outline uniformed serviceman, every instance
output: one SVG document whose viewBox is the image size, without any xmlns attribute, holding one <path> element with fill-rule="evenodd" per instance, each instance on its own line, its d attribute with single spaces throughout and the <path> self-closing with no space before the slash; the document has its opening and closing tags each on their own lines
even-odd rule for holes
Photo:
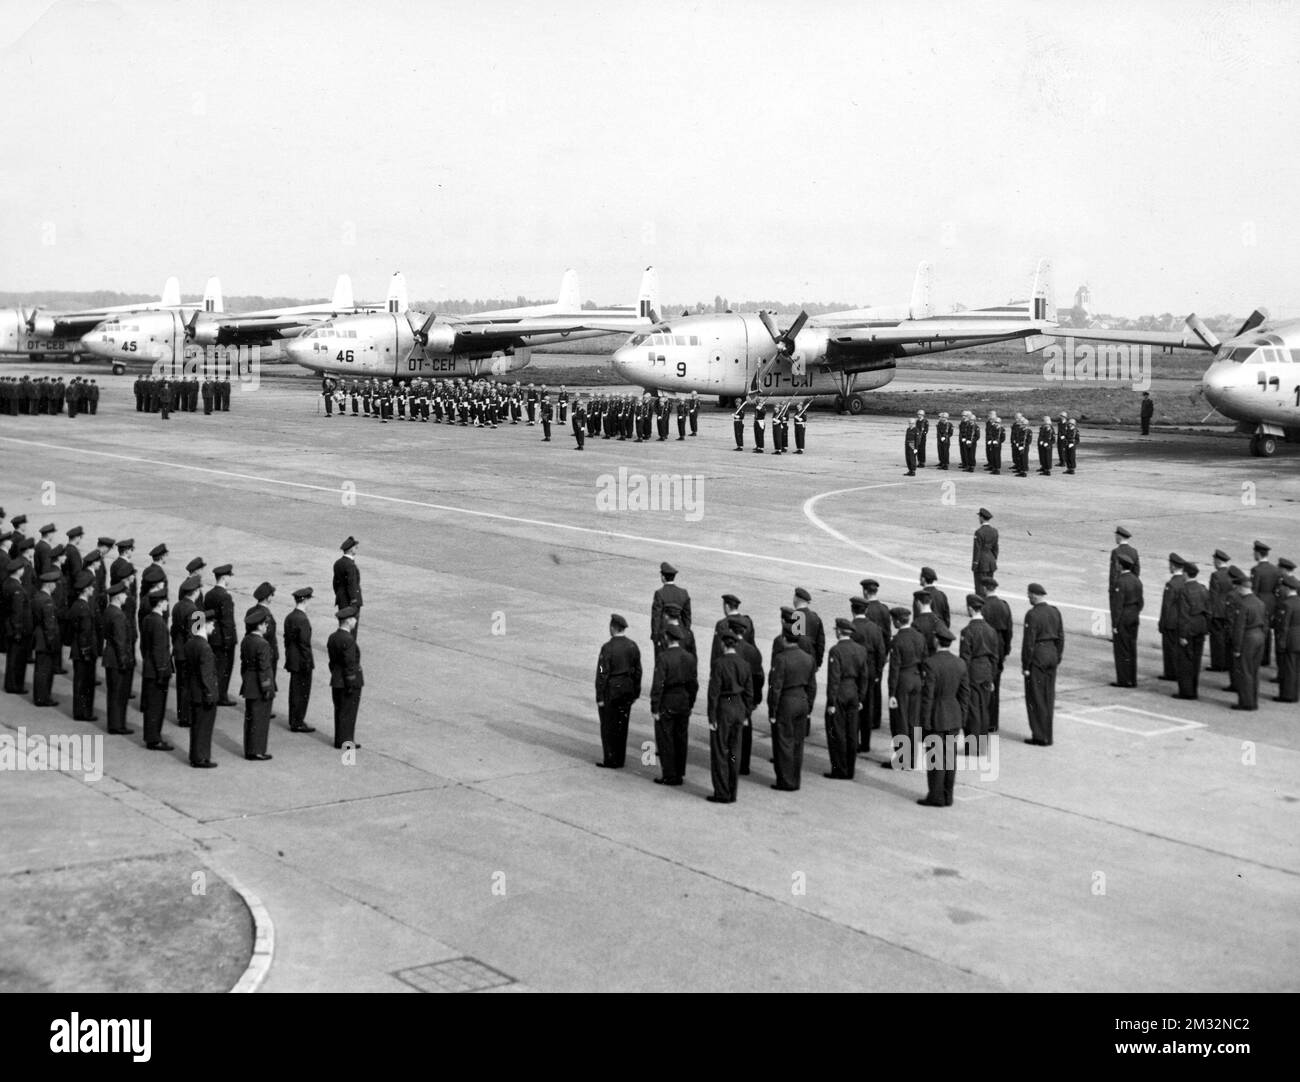
<svg viewBox="0 0 1300 1082">
<path fill-rule="evenodd" d="M 1053 458 L 1053 450 L 1056 440 L 1056 433 L 1050 416 L 1044 416 L 1043 421 L 1038 433 L 1038 446 L 1040 465 L 1038 472 L 1046 476 L 1050 476 Z"/>
<path fill-rule="evenodd" d="M 927 780 L 927 796 L 916 801 L 922 806 L 947 807 L 953 804 L 958 751 L 957 734 L 966 720 L 969 695 L 968 671 L 965 662 L 952 654 L 949 648 L 954 640 L 954 634 L 945 626 L 937 631 L 938 649 L 924 666 L 921 702 L 921 733 Z"/>
<path fill-rule="evenodd" d="M 51 697 L 53 677 L 57 668 L 62 648 L 62 640 L 52 596 L 56 587 L 62 580 L 62 572 L 52 568 L 39 576 L 39 588 L 31 599 L 31 611 L 35 665 L 33 677 L 33 705 L 40 707 L 50 707 L 58 705 L 58 701 Z"/>
<path fill-rule="evenodd" d="M 94 712 L 95 665 L 98 652 L 93 602 L 95 583 L 94 573 L 83 569 L 74 582 L 76 597 L 68 611 L 69 641 L 73 680 L 73 720 L 92 722 L 98 720 Z"/>
<path fill-rule="evenodd" d="M 285 670 L 290 674 L 288 715 L 290 732 L 313 733 L 316 727 L 308 725 L 305 719 L 311 696 L 313 672 L 315 666 L 311 640 L 312 629 L 306 610 L 314 592 L 311 586 L 293 591 L 294 608 L 286 617 L 283 628 Z"/>
<path fill-rule="evenodd" d="M 355 749 L 361 746 L 355 739 L 355 730 L 364 681 L 364 676 L 355 631 L 358 614 L 354 607 L 346 606 L 336 611 L 338 627 L 327 640 L 331 690 L 334 708 L 334 748 L 341 750 L 348 746 Z"/>
<path fill-rule="evenodd" d="M 215 654 L 218 676 L 218 706 L 234 707 L 238 704 L 229 696 L 229 687 L 234 667 L 237 644 L 237 632 L 234 615 L 234 602 L 227 588 L 233 574 L 232 564 L 223 564 L 213 569 L 215 585 L 207 591 L 204 600 L 205 608 L 214 612 L 208 640 Z"/>
<path fill-rule="evenodd" d="M 921 633 L 911 626 L 912 614 L 907 608 L 900 606 L 890 610 L 894 631 L 891 641 L 888 688 L 892 745 L 890 758 L 881 763 L 882 768 L 907 769 L 915 767 L 919 750 L 916 746 L 919 730 L 922 678 L 920 669 L 927 655 L 926 642 Z"/>
<path fill-rule="evenodd" d="M 996 475 L 1001 473 L 1002 448 L 1006 438 L 1005 429 L 995 412 L 990 412 L 985 425 L 984 434 L 986 465 L 985 469 Z"/>
<path fill-rule="evenodd" d="M 1300 592 L 1300 581 L 1293 575 L 1288 574 L 1281 579 L 1278 609 L 1280 617 L 1277 623 L 1275 645 L 1277 654 L 1279 692 L 1274 701 L 1286 703 L 1300 702 Z"/>
<path fill-rule="evenodd" d="M 888 648 L 878 625 L 868 614 L 868 600 L 862 597 L 856 596 L 849 599 L 854 640 L 865 648 L 867 659 L 867 681 L 858 716 L 858 734 L 856 754 L 866 754 L 870 749 L 870 734 L 873 727 L 878 727 L 881 710 L 881 681 L 888 656 Z"/>
<path fill-rule="evenodd" d="M 968 696 L 964 713 L 963 727 L 968 739 L 967 754 L 971 753 L 969 738 L 975 737 L 974 754 L 982 754 L 984 741 L 989 732 L 990 716 L 990 701 L 994 690 L 996 670 L 1000 662 L 1000 642 L 997 634 L 984 618 L 985 599 L 977 594 L 970 594 L 965 598 L 969 621 L 960 634 L 959 656 L 966 666 L 968 679 Z"/>
<path fill-rule="evenodd" d="M 740 612 L 741 601 L 736 595 L 728 593 L 721 596 L 724 609 L 724 616 L 716 622 L 710 656 L 711 661 L 722 654 L 721 636 L 738 623 L 741 628 L 740 635 L 752 645 L 754 642 L 754 632 L 752 620 Z"/>
<path fill-rule="evenodd" d="M 712 661 L 707 698 L 707 714 L 710 733 L 710 757 L 713 792 L 707 799 L 714 803 L 731 803 L 736 801 L 739 765 L 738 754 L 742 731 L 752 708 L 751 700 L 752 680 L 749 666 L 737 653 L 738 636 L 729 628 L 721 634 L 723 653 Z"/>
<path fill-rule="evenodd" d="M 651 711 L 655 726 L 656 744 L 662 775 L 654 779 L 656 784 L 680 786 L 683 782 L 688 746 L 689 720 L 698 692 L 697 664 L 695 656 L 681 647 L 683 627 L 666 624 L 663 632 L 667 646 L 657 655 L 651 693 Z"/>
<path fill-rule="evenodd" d="M 1173 698 L 1194 700 L 1198 698 L 1199 680 L 1205 637 L 1208 631 L 1210 608 L 1209 591 L 1197 579 L 1199 568 L 1194 563 L 1186 562 L 1182 568 L 1186 581 L 1179 592 L 1175 607 L 1175 673 L 1179 687 Z"/>
<path fill-rule="evenodd" d="M 905 435 L 904 446 L 907 469 L 905 476 L 914 476 L 918 463 L 917 451 L 918 447 L 918 434 L 914 420 L 909 422 Z"/>
<path fill-rule="evenodd" d="M 1058 609 L 1046 602 L 1046 590 L 1038 583 L 1031 583 L 1027 590 L 1030 607 L 1025 616 L 1022 638 L 1021 664 L 1025 682 L 1026 706 L 1031 735 L 1024 742 L 1037 746 L 1050 746 L 1053 742 L 1053 728 L 1056 676 L 1064 646 L 1063 623 Z"/>
<path fill-rule="evenodd" d="M 868 695 L 871 682 L 871 665 L 867 649 L 854 638 L 854 623 L 850 618 L 838 617 L 835 622 L 836 641 L 829 652 L 826 692 L 825 723 L 831 771 L 823 773 L 825 777 L 840 780 L 850 780 L 854 777 L 859 739 L 860 709 Z"/>
<path fill-rule="evenodd" d="M 810 717 L 816 698 L 816 671 L 811 654 L 798 646 L 798 631 L 791 622 L 783 625 L 783 647 L 779 650 L 774 649 L 768 680 L 768 697 L 767 704 L 773 739 L 773 757 L 776 779 L 770 787 L 779 791 L 794 791 L 800 788 L 804 741 L 810 731 Z"/>
<path fill-rule="evenodd" d="M 1125 527 L 1121 525 L 1116 527 L 1114 533 L 1115 545 L 1110 554 L 1109 577 L 1108 586 L 1113 587 L 1120 574 L 1119 556 L 1124 555 L 1128 556 L 1131 563 L 1131 571 L 1133 575 L 1140 578 L 1140 559 L 1136 548 L 1129 543 L 1133 534 Z"/>
<path fill-rule="evenodd" d="M 762 655 L 755 643 L 748 641 L 745 637 L 746 632 L 753 634 L 752 623 L 745 623 L 749 618 L 738 616 L 731 618 L 730 627 L 737 637 L 736 653 L 748 666 L 751 679 L 749 705 L 741 735 L 739 774 L 749 775 L 753 733 L 753 714 L 763 704 L 763 693 L 766 675 Z"/>
<path fill-rule="evenodd" d="M 120 580 L 108 588 L 108 605 L 105 611 L 103 664 L 105 676 L 107 708 L 106 728 L 109 734 L 130 735 L 135 731 L 127 726 L 125 719 L 127 702 L 130 692 L 135 662 L 134 648 L 130 635 L 130 621 L 125 612 L 128 590 L 126 580 Z"/>
<path fill-rule="evenodd" d="M 29 597 L 22 585 L 22 579 L 29 566 L 23 556 L 10 556 L 7 566 L 7 576 L 0 586 L 0 618 L 5 622 L 4 637 L 6 645 L 6 663 L 4 691 L 11 694 L 26 694 L 26 671 L 32 648 L 33 627 Z"/>
<path fill-rule="evenodd" d="M 736 444 L 735 451 L 743 451 L 744 447 L 744 414 L 747 401 L 741 400 L 736 410 L 733 415 L 733 430 Z"/>
<path fill-rule="evenodd" d="M 924 410 L 918 410 L 915 422 L 916 436 L 916 464 L 918 468 L 924 468 L 926 461 L 926 446 L 928 437 L 929 423 Z"/>
<path fill-rule="evenodd" d="M 889 607 L 878 599 L 879 585 L 878 581 L 871 578 L 865 578 L 860 581 L 866 606 L 864 616 L 875 624 L 880 631 L 887 658 L 893 632 L 893 624 Z M 867 714 L 860 727 L 860 732 L 867 728 L 876 729 L 881 727 L 884 715 L 882 694 L 880 685 L 883 677 L 884 668 L 883 661 L 877 672 L 877 686 L 869 700 Z"/>
<path fill-rule="evenodd" d="M 754 453 L 764 453 L 764 434 L 766 425 L 767 407 L 765 401 L 761 399 L 755 405 L 753 425 L 753 432 L 755 445 Z"/>
<path fill-rule="evenodd" d="M 141 708 L 143 716 L 143 739 L 148 750 L 169 751 L 174 747 L 162 737 L 167 695 L 172 672 L 170 633 L 167 622 L 168 604 L 164 587 L 158 586 L 149 597 L 149 607 L 141 622 L 140 650 L 142 666 L 141 689 Z"/>
<path fill-rule="evenodd" d="M 824 661 L 826 649 L 826 637 L 823 623 L 819 615 L 810 608 L 811 595 L 807 589 L 798 586 L 794 592 L 792 606 L 794 610 L 794 625 L 797 633 L 806 634 L 812 646 L 812 654 L 815 664 L 815 668 L 819 670 Z"/>
<path fill-rule="evenodd" d="M 946 626 L 951 626 L 951 610 L 946 594 L 937 585 L 937 572 L 932 568 L 927 566 L 921 568 L 919 575 L 919 584 L 922 589 L 928 591 L 932 610 Z M 913 619 L 919 612 L 919 604 L 914 600 L 913 611 Z"/>
<path fill-rule="evenodd" d="M 1132 572 L 1133 560 L 1127 553 L 1121 553 L 1117 558 L 1119 573 L 1110 589 L 1110 608 L 1112 616 L 1112 643 L 1116 677 L 1110 686 L 1121 688 L 1133 688 L 1137 686 L 1136 665 L 1137 638 L 1140 625 L 1140 614 L 1144 606 L 1144 596 L 1141 580 Z"/>
<path fill-rule="evenodd" d="M 1238 599 L 1234 609 L 1231 641 L 1234 661 L 1233 688 L 1238 694 L 1238 701 L 1231 709 L 1250 711 L 1258 710 L 1259 674 L 1266 640 L 1267 616 L 1263 600 L 1255 592 L 1250 579 L 1239 568 L 1232 580 L 1237 588 Z"/>
<path fill-rule="evenodd" d="M 575 450 L 583 450 L 587 433 L 586 429 L 588 422 L 587 405 L 586 400 L 579 398 L 575 404 L 572 421 L 572 430 L 576 443 Z"/>
<path fill-rule="evenodd" d="M 265 637 L 268 625 L 268 611 L 260 605 L 255 605 L 247 611 L 244 617 L 245 633 L 240 645 L 241 695 L 245 701 L 243 740 L 244 758 L 251 761 L 266 761 L 272 758 L 267 749 L 271 705 L 275 689 L 275 672 L 272 651 Z"/>
<path fill-rule="evenodd" d="M 689 593 L 674 582 L 678 572 L 674 566 L 664 561 L 660 566 L 661 587 L 656 590 L 652 600 L 651 619 L 651 638 L 655 648 L 656 656 L 660 651 L 660 639 L 666 619 L 664 615 L 664 605 L 675 604 L 681 609 L 681 622 L 684 627 L 691 628 L 691 613 Z"/>
<path fill-rule="evenodd" d="M 1163 667 L 1160 680 L 1175 681 L 1177 677 L 1175 671 L 1177 647 L 1177 636 L 1176 613 L 1178 594 L 1186 581 L 1183 571 L 1184 560 L 1176 553 L 1171 552 L 1168 559 L 1168 564 L 1170 576 L 1164 588 L 1158 625 L 1158 630 L 1161 634 Z"/>
<path fill-rule="evenodd" d="M 1078 426 L 1074 418 L 1069 418 L 1066 424 L 1065 433 L 1062 439 L 1061 444 L 1064 454 L 1065 472 L 1070 475 L 1075 474 L 1077 467 L 1077 449 L 1080 439 L 1080 434 Z"/>
<path fill-rule="evenodd" d="M 927 657 L 934 653 L 937 647 L 936 633 L 939 628 L 949 626 L 933 610 L 930 590 L 923 588 L 913 592 L 913 611 L 912 628 L 922 636 L 925 646 L 925 656 Z"/>
<path fill-rule="evenodd" d="M 999 531 L 989 524 L 993 513 L 982 507 L 977 511 L 980 524 L 974 532 L 974 538 L 971 570 L 974 578 L 974 592 L 982 597 L 985 593 L 987 580 L 993 577 L 998 565 L 999 547 Z"/>
<path fill-rule="evenodd" d="M 643 676 L 639 649 L 636 643 L 625 636 L 628 621 L 618 613 L 610 615 L 609 628 L 610 639 L 600 648 L 595 684 L 602 748 L 602 760 L 595 763 L 598 767 L 620 769 L 624 766 L 631 706 L 641 694 Z"/>
<path fill-rule="evenodd" d="M 807 412 L 812 402 L 806 401 L 797 405 L 793 411 L 793 421 L 796 447 L 795 454 L 803 454 L 806 446 Z"/>
<path fill-rule="evenodd" d="M 693 437 L 698 435 L 699 400 L 697 392 L 692 391 L 690 397 L 688 408 L 688 417 L 690 428 L 690 435 Z"/>
<path fill-rule="evenodd" d="M 178 591 L 178 601 L 171 609 L 170 634 L 173 665 L 177 692 L 176 697 L 177 725 L 183 729 L 191 726 L 190 693 L 188 676 L 185 669 L 185 646 L 191 633 L 192 615 L 199 609 L 199 598 L 202 582 L 198 573 L 191 573 L 181 584 Z"/>
<path fill-rule="evenodd" d="M 272 655 L 272 671 L 274 675 L 279 671 L 280 649 L 277 634 L 277 624 L 270 607 L 270 601 L 276 593 L 275 588 L 271 583 L 264 581 L 254 590 L 254 600 L 266 610 L 267 624 L 264 636 Z M 278 677 L 273 676 L 273 691 L 270 717 L 273 719 L 277 716 L 274 708 L 274 696 L 278 689 Z"/>
<path fill-rule="evenodd" d="M 359 622 L 359 616 L 362 606 L 362 594 L 359 569 L 356 563 L 356 556 L 359 543 L 355 538 L 349 535 L 340 546 L 342 555 L 333 564 L 333 587 L 336 610 L 344 608 L 352 608 L 356 610 L 352 627 L 352 637 L 356 639 Z"/>
<path fill-rule="evenodd" d="M 1265 615 L 1265 633 L 1263 650 L 1260 664 L 1265 667 L 1271 666 L 1272 617 L 1277 603 L 1276 590 L 1282 574 L 1281 570 L 1268 560 L 1270 547 L 1257 539 L 1253 545 L 1253 555 L 1256 562 L 1249 573 L 1252 590 L 1263 604 Z M 39 560 L 36 568 L 40 571 Z"/>
<path fill-rule="evenodd" d="M 941 412 L 936 427 L 936 443 L 938 458 L 938 470 L 949 470 L 950 446 L 953 433 L 953 427 L 947 412 Z"/>
<path fill-rule="evenodd" d="M 1209 632 L 1210 660 L 1208 672 L 1229 672 L 1231 667 L 1231 653 L 1229 646 L 1228 600 L 1234 590 L 1228 568 L 1230 557 L 1222 549 L 1216 549 L 1212 557 L 1214 568 L 1209 580 L 1210 610 Z"/>
<path fill-rule="evenodd" d="M 188 716 L 190 720 L 189 761 L 193 768 L 214 768 L 218 765 L 211 759 L 211 744 L 219 693 L 216 658 L 208 640 L 210 621 L 217 615 L 196 610 L 190 613 L 183 655 Z"/>
</svg>

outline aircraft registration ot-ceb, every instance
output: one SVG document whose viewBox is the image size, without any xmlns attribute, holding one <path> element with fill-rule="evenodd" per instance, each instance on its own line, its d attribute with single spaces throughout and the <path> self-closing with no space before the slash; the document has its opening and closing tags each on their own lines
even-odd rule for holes
<svg viewBox="0 0 1300 1082">
<path fill-rule="evenodd" d="M 695 392 L 719 396 L 725 406 L 747 396 L 807 398 L 832 394 L 855 415 L 866 407 L 862 392 L 879 388 L 893 380 L 897 363 L 909 357 L 1016 339 L 1023 340 L 1029 353 L 1043 348 L 1052 341 L 1044 334 L 1056 326 L 1049 262 L 1039 261 L 1028 301 L 935 316 L 931 299 L 932 271 L 928 262 L 918 268 L 910 305 L 866 308 L 811 317 L 803 311 L 783 333 L 768 312 L 689 315 L 663 322 L 634 336 L 612 356 L 615 368 L 631 382 L 652 391 Z"/>
</svg>

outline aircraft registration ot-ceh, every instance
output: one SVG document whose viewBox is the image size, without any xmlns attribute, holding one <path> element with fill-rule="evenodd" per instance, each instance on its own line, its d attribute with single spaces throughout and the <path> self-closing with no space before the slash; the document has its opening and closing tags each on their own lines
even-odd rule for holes
<svg viewBox="0 0 1300 1082">
<path fill-rule="evenodd" d="M 321 374 L 388 379 L 502 376 L 528 365 L 531 346 L 629 332 L 652 325 L 658 302 L 657 274 L 648 266 L 643 275 L 636 305 L 583 309 L 576 271 L 565 272 L 558 300 L 554 303 L 459 316 L 397 312 L 352 315 L 332 319 L 285 344 L 285 351 L 295 363 Z"/>
<path fill-rule="evenodd" d="M 209 279 L 201 303 L 182 303 L 178 278 L 169 277 L 157 302 L 143 302 L 74 311 L 46 312 L 37 307 L 31 309 L 15 308 L 0 310 L 0 355 L 26 356 L 33 361 L 69 357 L 76 359 L 86 350 L 81 337 L 106 320 L 129 314 L 148 312 L 189 315 L 197 312 L 219 313 L 223 310 L 220 286 L 216 278 Z"/>
<path fill-rule="evenodd" d="M 196 369 L 211 347 L 267 346 L 283 338 L 295 337 L 306 328 L 346 313 L 405 312 L 407 291 L 401 273 L 393 275 L 385 303 L 356 305 L 350 276 L 341 274 L 329 301 L 226 315 L 196 311 L 189 317 L 177 310 L 134 313 L 105 321 L 82 336 L 81 345 L 88 353 L 111 361 L 116 374 L 132 363 L 144 363 L 171 372 Z"/>
<path fill-rule="evenodd" d="M 1278 437 L 1300 442 L 1300 319 L 1271 322 L 1264 310 L 1256 308 L 1234 335 L 1222 341 L 1193 313 L 1187 317 L 1183 331 L 1152 331 L 1058 328 L 1056 336 L 1107 342 L 1207 351 L 1214 355 L 1198 389 L 1217 412 L 1237 423 L 1237 431 L 1249 434 L 1251 455 L 1266 457 L 1275 454 Z"/>
<path fill-rule="evenodd" d="M 866 407 L 862 393 L 889 384 L 900 361 L 917 356 L 1016 339 L 1024 340 L 1027 353 L 1043 349 L 1056 322 L 1049 262 L 1039 261 L 1028 300 L 936 316 L 931 297 L 933 270 L 924 261 L 918 269 L 909 305 L 865 308 L 811 317 L 802 311 L 785 331 L 780 331 L 769 313 L 711 313 L 666 320 L 636 335 L 614 353 L 613 366 L 630 381 L 652 391 L 695 392 L 719 396 L 725 406 L 750 396 L 806 398 L 835 395 L 840 406 L 857 415 Z"/>
</svg>

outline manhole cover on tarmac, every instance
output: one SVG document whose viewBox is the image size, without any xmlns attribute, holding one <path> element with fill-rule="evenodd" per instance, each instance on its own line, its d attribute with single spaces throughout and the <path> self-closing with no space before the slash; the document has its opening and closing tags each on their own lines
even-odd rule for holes
<svg viewBox="0 0 1300 1082">
<path fill-rule="evenodd" d="M 472 958 L 462 957 L 397 971 L 392 975 L 422 992 L 433 993 L 474 992 L 515 984 L 515 979 Z"/>
</svg>

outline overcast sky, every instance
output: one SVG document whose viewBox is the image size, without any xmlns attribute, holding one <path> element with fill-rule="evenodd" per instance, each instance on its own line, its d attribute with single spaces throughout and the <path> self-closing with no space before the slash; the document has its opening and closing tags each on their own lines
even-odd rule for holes
<svg viewBox="0 0 1300 1082">
<path fill-rule="evenodd" d="M 936 263 L 938 299 L 991 304 L 1024 292 L 1037 256 L 1054 259 L 1057 300 L 1068 304 L 1079 282 L 1091 283 L 1095 308 L 1117 312 L 1300 310 L 1300 155 L 1293 128 L 1300 111 L 1300 4 L 1197 4 L 1157 0 L 1081 4 L 863 3 L 841 0 L 730 3 L 398 2 L 155 0 L 0 0 L 0 289 L 156 289 L 174 272 L 190 294 L 217 273 L 227 294 L 327 295 L 338 272 L 351 273 L 358 297 L 380 298 L 392 270 L 405 271 L 412 297 L 554 295 L 566 266 L 579 270 L 584 296 L 604 302 L 631 300 L 643 265 L 657 266 L 665 299 L 760 298 L 888 304 L 905 300 L 918 259 Z"/>
</svg>

